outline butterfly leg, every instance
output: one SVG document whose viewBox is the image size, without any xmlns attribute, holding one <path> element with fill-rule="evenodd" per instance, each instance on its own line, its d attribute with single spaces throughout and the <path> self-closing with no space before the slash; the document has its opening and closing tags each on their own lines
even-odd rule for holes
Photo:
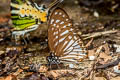
<svg viewBox="0 0 120 80">
<path fill-rule="evenodd" d="M 28 42 L 28 43 L 32 44 L 32 43 L 29 37 L 30 37 L 30 36 L 29 32 L 27 35 L 26 33 L 26 38 Z"/>
<path fill-rule="evenodd" d="M 22 37 L 26 45 L 27 43 L 27 42 L 24 37 L 24 36 L 26 32 L 24 30 L 22 31 L 13 31 L 12 33 L 12 37 L 14 37 L 16 42 L 19 41 L 20 37 Z"/>
</svg>

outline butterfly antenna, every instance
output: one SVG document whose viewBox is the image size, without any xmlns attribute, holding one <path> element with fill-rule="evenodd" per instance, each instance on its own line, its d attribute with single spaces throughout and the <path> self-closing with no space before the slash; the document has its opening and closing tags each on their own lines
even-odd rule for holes
<svg viewBox="0 0 120 80">
<path fill-rule="evenodd" d="M 62 0 L 55 0 L 55 1 L 51 3 L 48 7 L 49 10 L 53 8 L 54 6 L 56 8 L 59 4 L 60 3 L 64 1 Z"/>
</svg>

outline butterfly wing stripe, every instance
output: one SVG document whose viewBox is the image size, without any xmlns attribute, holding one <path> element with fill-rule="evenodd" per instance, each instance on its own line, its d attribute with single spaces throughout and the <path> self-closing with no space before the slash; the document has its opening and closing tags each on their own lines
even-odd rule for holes
<svg viewBox="0 0 120 80">
<path fill-rule="evenodd" d="M 64 58 L 64 60 L 67 59 L 79 59 L 84 57 L 80 55 L 66 55 L 66 56 L 59 58 L 63 60 Z"/>
<path fill-rule="evenodd" d="M 59 42 L 61 42 L 67 38 L 68 35 L 69 37 L 69 34 L 65 34 L 64 36 L 59 36 L 59 39 L 56 39 L 55 42 L 59 40 Z M 56 35 L 55 34 L 55 36 L 56 36 Z M 57 36 L 58 36 L 58 35 L 57 34 Z"/>
<path fill-rule="evenodd" d="M 21 8 L 21 5 L 16 4 L 12 3 L 10 5 L 15 8 Z"/>
<path fill-rule="evenodd" d="M 11 13 L 14 14 L 19 14 L 19 10 L 12 10 Z"/>
<path fill-rule="evenodd" d="M 28 24 L 17 25 L 15 26 L 16 30 L 22 30 L 26 28 L 28 28 L 36 23 L 30 23 Z M 13 27 L 14 27 L 14 26 L 13 25 Z"/>
<path fill-rule="evenodd" d="M 74 41 L 73 43 L 66 48 L 64 48 L 64 52 L 66 52 L 71 46 L 75 44 L 78 40 L 71 40 Z M 68 44 L 67 43 L 67 45 L 68 45 Z M 65 47 L 66 47 L 66 46 L 65 45 Z"/>
<path fill-rule="evenodd" d="M 66 30 L 59 35 L 62 36 L 69 33 L 69 32 L 70 31 Z"/>
<path fill-rule="evenodd" d="M 77 60 L 79 60 L 85 57 L 82 56 L 76 57 L 75 56 L 71 57 L 63 56 L 65 57 L 60 57 L 61 62 L 70 62 L 77 63 L 76 59 Z"/>
<path fill-rule="evenodd" d="M 66 32 L 65 29 L 64 29 L 61 31 L 62 34 L 63 32 L 66 33 L 66 34 L 62 35 L 59 36 L 61 40 L 62 38 L 63 42 L 67 40 L 71 33 L 69 32 L 69 34 L 67 34 L 68 31 Z M 64 47 L 65 45 L 63 45 L 61 46 L 61 50 L 60 51 L 62 51 L 62 47 Z M 66 28 L 66 30 L 68 29 L 68 30 L 71 29 L 68 27 L 68 28 Z M 63 43 L 61 43 L 62 45 Z M 60 42 L 62 42 L 60 41 Z M 65 37 L 66 37 L 66 38 Z M 64 40 L 63 39 L 64 39 Z M 59 45 L 60 46 L 60 45 Z"/>
<path fill-rule="evenodd" d="M 15 30 L 12 34 L 16 35 L 20 36 L 18 35 L 23 35 L 28 32 L 35 30 L 37 28 L 38 28 L 39 25 L 32 25 L 32 27 L 31 25 L 29 29 L 28 29 L 16 31 Z"/>
<path fill-rule="evenodd" d="M 71 40 L 70 40 L 68 44 L 67 44 L 63 50 L 64 51 L 68 50 L 71 46 L 71 45 L 75 43 L 75 41 Z"/>
<path fill-rule="evenodd" d="M 84 51 L 80 49 L 82 48 L 76 49 L 74 47 L 70 47 L 69 49 L 64 52 L 64 55 L 72 54 L 70 53 L 73 52 L 77 54 L 77 52 L 82 52 Z"/>
<path fill-rule="evenodd" d="M 64 53 L 64 57 L 66 55 L 71 55 L 72 54 L 77 55 L 75 54 L 79 55 L 77 54 L 81 55 L 85 55 L 87 54 L 83 51 L 78 49 L 77 50 L 71 49 L 72 50 L 68 50 L 68 51 Z"/>
<path fill-rule="evenodd" d="M 75 63 L 76 61 L 77 60 L 71 59 L 64 59 L 60 58 L 60 62 L 72 63 Z"/>
<path fill-rule="evenodd" d="M 59 42 L 59 44 L 56 48 L 57 53 L 56 51 L 57 55 L 62 55 L 64 47 L 65 46 L 70 42 L 66 40 L 68 38 L 66 37 L 70 35 L 68 33 L 67 35 L 63 37 L 66 38 L 61 42 Z M 66 44 L 63 43 L 66 41 Z M 60 39 L 61 39 L 60 35 L 59 38 Z"/>
<path fill-rule="evenodd" d="M 69 33 L 67 37 L 66 35 L 66 39 L 58 45 L 60 46 L 59 51 L 60 52 L 59 55 L 63 56 L 64 54 L 64 49 L 68 46 L 68 47 L 74 43 L 73 40 L 71 43 L 69 39 L 68 40 Z M 66 41 L 66 44 L 63 43 Z M 68 44 L 69 44 L 70 45 L 68 45 Z"/>
</svg>

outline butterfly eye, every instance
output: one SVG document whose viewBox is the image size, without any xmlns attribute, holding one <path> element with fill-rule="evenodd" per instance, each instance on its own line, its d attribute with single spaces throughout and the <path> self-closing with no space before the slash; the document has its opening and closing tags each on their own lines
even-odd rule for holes
<svg viewBox="0 0 120 80">
<path fill-rule="evenodd" d="M 73 28 L 72 23 L 68 15 L 64 10 L 60 8 L 57 8 L 51 13 L 50 18 L 48 25 L 49 25 L 48 28 L 49 26 L 48 31 L 48 41 L 51 52 L 53 52 L 54 56 L 60 57 L 59 58 L 60 59 L 57 61 L 64 62 L 73 62 L 77 63 L 78 60 L 79 62 L 79 60 L 84 58 L 86 56 L 86 52 L 83 52 L 87 49 L 82 45 L 84 45 L 83 42 L 79 36 L 78 36 Z M 55 58 L 55 60 L 58 59 L 58 58 L 53 57 L 50 59 L 54 59 Z"/>
</svg>

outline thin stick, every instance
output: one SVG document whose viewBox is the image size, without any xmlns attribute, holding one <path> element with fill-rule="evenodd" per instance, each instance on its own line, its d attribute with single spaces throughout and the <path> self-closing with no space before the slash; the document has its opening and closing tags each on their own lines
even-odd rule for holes
<svg viewBox="0 0 120 80">
<path fill-rule="evenodd" d="M 108 34 L 112 34 L 118 32 L 118 30 L 108 30 L 110 31 L 98 32 L 89 34 L 85 34 L 81 36 L 84 37 L 86 38 L 83 38 L 84 40 L 97 37 Z"/>
<path fill-rule="evenodd" d="M 103 69 L 115 66 L 119 64 L 120 60 L 119 56 L 118 59 L 112 62 L 106 63 L 108 64 L 101 65 L 96 67 L 96 69 Z"/>
</svg>

